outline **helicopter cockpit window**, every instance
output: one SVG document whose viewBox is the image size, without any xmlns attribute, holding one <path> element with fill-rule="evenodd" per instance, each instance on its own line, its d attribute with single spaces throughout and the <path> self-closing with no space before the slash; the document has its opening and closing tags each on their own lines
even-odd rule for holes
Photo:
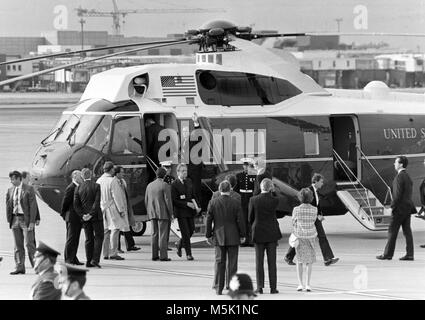
<svg viewBox="0 0 425 320">
<path fill-rule="evenodd" d="M 96 127 L 102 117 L 101 115 L 82 115 L 79 120 L 79 121 L 76 125 L 76 126 L 73 130 L 75 131 L 71 136 L 69 139 L 71 140 L 72 144 L 81 144 L 85 143 L 93 131 Z"/>
<path fill-rule="evenodd" d="M 257 74 L 237 72 L 231 72 L 208 70 L 199 70 L 196 72 L 200 97 L 205 104 L 212 105 L 236 106 L 243 105 L 273 105 L 302 93 L 303 92 L 286 80 Z"/>
<path fill-rule="evenodd" d="M 107 116 L 104 116 L 104 117 L 97 127 L 92 135 L 88 141 L 86 145 L 95 149 L 103 153 L 106 153 L 109 140 L 110 140 L 111 126 L 111 118 Z"/>
<path fill-rule="evenodd" d="M 79 121 L 79 117 L 74 114 L 72 114 L 61 130 L 56 137 L 55 141 L 62 142 L 66 142 L 67 140 L 70 136 L 73 130 Z"/>
<path fill-rule="evenodd" d="M 120 117 L 115 120 L 114 125 L 113 137 L 112 142 L 112 148 L 111 150 L 113 154 L 142 154 L 142 147 L 141 143 L 142 139 L 141 128 L 141 121 L 139 117 Z"/>
<path fill-rule="evenodd" d="M 66 122 L 69 118 L 72 115 L 68 114 L 63 114 L 60 119 L 55 126 L 46 137 L 42 142 L 44 144 L 50 143 L 50 142 L 54 141 L 59 134 L 60 134 L 64 127 Z"/>
</svg>

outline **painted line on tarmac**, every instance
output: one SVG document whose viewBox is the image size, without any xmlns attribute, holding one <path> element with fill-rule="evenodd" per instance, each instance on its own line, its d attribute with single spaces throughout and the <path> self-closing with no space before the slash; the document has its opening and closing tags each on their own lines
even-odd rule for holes
<svg viewBox="0 0 425 320">
<path fill-rule="evenodd" d="M 196 273 L 185 272 L 173 271 L 157 269 L 141 267 L 133 267 L 123 266 L 108 264 L 102 264 L 105 266 L 112 267 L 129 270 L 140 271 L 144 271 L 156 273 L 175 275 L 180 275 L 192 277 L 204 278 L 209 279 L 213 279 L 213 275 Z M 409 299 L 401 297 L 386 295 L 378 295 L 370 293 L 367 293 L 367 290 L 364 290 L 364 293 L 359 291 L 343 291 L 330 288 L 316 287 L 315 286 L 315 290 L 322 291 L 321 294 L 336 294 L 359 295 L 365 296 L 382 299 L 401 300 L 409 300 Z M 292 288 L 296 288 L 298 285 L 285 283 L 277 282 L 278 285 L 285 287 Z M 385 289 L 376 289 L 376 291 L 380 291 L 380 290 L 385 291 Z M 253 282 L 255 282 L 256 278 L 253 278 Z M 375 291 L 371 289 L 370 291 Z"/>
<path fill-rule="evenodd" d="M 316 287 L 313 289 L 320 292 L 307 293 L 311 295 L 314 294 L 318 295 L 335 294 L 358 295 L 365 296 L 373 298 L 395 300 L 409 300 L 409 299 L 401 297 L 386 295 L 380 295 L 367 292 L 374 291 L 384 291 L 387 289 L 353 290 L 345 291 L 328 288 L 320 287 Z M 142 267 L 135 267 L 119 265 L 102 263 L 102 266 L 107 267 L 136 271 L 142 271 L 162 274 L 166 274 L 180 276 L 196 277 L 198 278 L 213 279 L 213 275 L 187 272 L 183 272 L 166 270 L 152 268 Z M 298 285 L 286 283 L 278 282 L 276 283 L 280 286 L 290 288 L 296 288 Z M 14 255 L 7 251 L 0 251 L 0 255 L 1 254 L 5 256 L 13 257 Z M 255 276 L 252 281 L 254 282 L 256 281 Z"/>
</svg>

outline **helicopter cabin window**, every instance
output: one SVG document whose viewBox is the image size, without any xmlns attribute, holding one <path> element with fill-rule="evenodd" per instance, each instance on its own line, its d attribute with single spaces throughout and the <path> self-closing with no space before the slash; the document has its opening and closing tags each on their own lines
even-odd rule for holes
<svg viewBox="0 0 425 320">
<path fill-rule="evenodd" d="M 273 105 L 297 95 L 301 93 L 299 89 L 286 80 L 272 77 L 248 73 L 235 72 L 213 71 L 198 70 L 196 73 L 200 97 L 205 104 L 212 105 L 236 106 L 243 105 Z"/>
<path fill-rule="evenodd" d="M 112 150 L 111 148 L 113 154 L 142 154 L 142 138 L 140 122 L 141 121 L 139 117 L 120 117 L 115 120 L 114 125 L 112 144 Z"/>
<path fill-rule="evenodd" d="M 111 118 L 107 116 L 104 116 L 102 120 L 97 127 L 92 135 L 88 141 L 86 145 L 95 149 L 103 153 L 106 153 L 109 140 L 110 140 L 111 124 Z"/>
<path fill-rule="evenodd" d="M 304 141 L 305 155 L 319 155 L 320 152 L 319 147 L 319 142 L 318 133 L 316 132 L 304 132 Z"/>
<path fill-rule="evenodd" d="M 160 50 L 158 49 L 149 49 L 148 51 L 148 55 L 160 55 Z"/>
</svg>

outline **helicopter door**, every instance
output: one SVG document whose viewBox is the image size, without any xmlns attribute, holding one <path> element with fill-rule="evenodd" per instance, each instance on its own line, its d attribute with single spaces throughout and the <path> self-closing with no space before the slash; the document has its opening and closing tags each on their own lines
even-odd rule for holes
<svg viewBox="0 0 425 320">
<path fill-rule="evenodd" d="M 144 155 L 145 143 L 142 119 L 141 115 L 124 115 L 118 114 L 114 116 L 112 126 L 112 136 L 109 158 L 115 165 L 119 165 L 123 167 L 125 173 L 124 177 L 127 184 L 128 195 L 132 206 L 136 222 L 143 222 L 147 220 L 147 215 L 144 203 L 144 196 L 147 183 L 146 160 Z M 136 226 L 142 226 L 136 223 Z M 134 230 L 136 234 L 139 232 Z M 143 229 L 146 227 L 143 224 Z"/>
<path fill-rule="evenodd" d="M 354 182 L 361 179 L 361 167 L 360 152 L 357 147 L 360 146 L 360 138 L 357 117 L 349 115 L 345 115 L 341 116 L 331 116 L 330 121 L 332 130 L 334 170 L 334 180 L 341 182 Z"/>
</svg>

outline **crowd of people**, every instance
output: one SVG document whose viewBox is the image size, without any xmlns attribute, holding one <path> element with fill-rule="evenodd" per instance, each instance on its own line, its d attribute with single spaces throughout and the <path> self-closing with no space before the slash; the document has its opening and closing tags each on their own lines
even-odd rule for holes
<svg viewBox="0 0 425 320">
<path fill-rule="evenodd" d="M 36 248 L 34 226 L 41 221 L 34 190 L 23 178 L 29 175 L 14 170 L 9 174 L 11 185 L 6 195 L 7 209 L 7 219 L 15 240 L 15 268 L 11 275 L 25 274 L 25 246 L 31 265 L 39 276 L 33 287 L 31 296 L 35 299 L 54 299 L 65 298 L 88 299 L 83 290 L 86 280 L 87 268 L 101 268 L 101 256 L 105 260 L 125 260 L 120 254 L 120 235 L 124 234 L 127 251 L 138 251 L 129 228 L 135 223 L 132 208 L 130 204 L 123 168 L 108 161 L 103 164 L 103 175 L 94 182 L 92 170 L 86 168 L 72 172 L 72 181 L 66 189 L 62 203 L 61 216 L 66 223 L 66 240 L 62 275 L 58 275 L 53 268 L 60 253 L 40 241 Z M 226 287 L 232 297 L 240 298 L 236 292 L 240 292 L 244 298 L 252 298 L 265 292 L 264 259 L 267 254 L 268 274 L 270 293 L 277 294 L 277 245 L 282 236 L 276 212 L 279 204 L 271 174 L 264 166 L 255 165 L 256 175 L 248 171 L 252 159 L 242 159 L 244 170 L 239 174 L 226 176 L 212 196 L 206 212 L 206 241 L 215 247 L 215 258 L 213 288 L 220 296 Z M 187 261 L 194 261 L 190 240 L 195 230 L 194 217 L 202 211 L 196 200 L 193 183 L 187 176 L 187 165 L 182 163 L 177 166 L 177 178 L 171 175 L 171 163 L 163 163 L 155 172 L 156 179 L 149 183 L 145 192 L 145 202 L 148 218 L 151 222 L 151 252 L 153 261 L 172 261 L 168 256 L 171 220 L 177 219 L 181 235 L 180 239 L 176 244 L 177 256 L 182 257 L 184 248 Z M 312 177 L 310 187 L 301 189 L 298 195 L 300 204 L 292 210 L 292 230 L 289 249 L 284 258 L 285 262 L 291 265 L 297 264 L 298 291 L 312 291 L 311 284 L 312 266 L 316 261 L 316 242 L 320 245 L 325 267 L 334 264 L 340 260 L 334 256 L 322 224 L 321 199 L 320 189 L 324 183 L 324 177 L 316 172 Z M 406 170 L 408 161 L 406 157 L 400 156 L 395 159 L 394 167 L 397 172 L 393 185 L 392 220 L 388 233 L 388 242 L 383 254 L 376 258 L 382 260 L 391 260 L 394 253 L 396 239 L 400 226 L 406 238 L 406 255 L 399 260 L 414 260 L 413 249 L 413 240 L 410 224 L 411 214 L 417 212 L 412 200 L 412 182 Z M 254 292 L 250 276 L 238 273 L 239 246 L 255 246 L 256 288 Z M 77 257 L 81 229 L 84 229 L 85 237 L 86 268 L 79 267 L 82 263 Z M 53 284 L 57 276 L 61 279 L 59 287 Z M 421 211 L 416 217 L 424 217 Z"/>
</svg>

